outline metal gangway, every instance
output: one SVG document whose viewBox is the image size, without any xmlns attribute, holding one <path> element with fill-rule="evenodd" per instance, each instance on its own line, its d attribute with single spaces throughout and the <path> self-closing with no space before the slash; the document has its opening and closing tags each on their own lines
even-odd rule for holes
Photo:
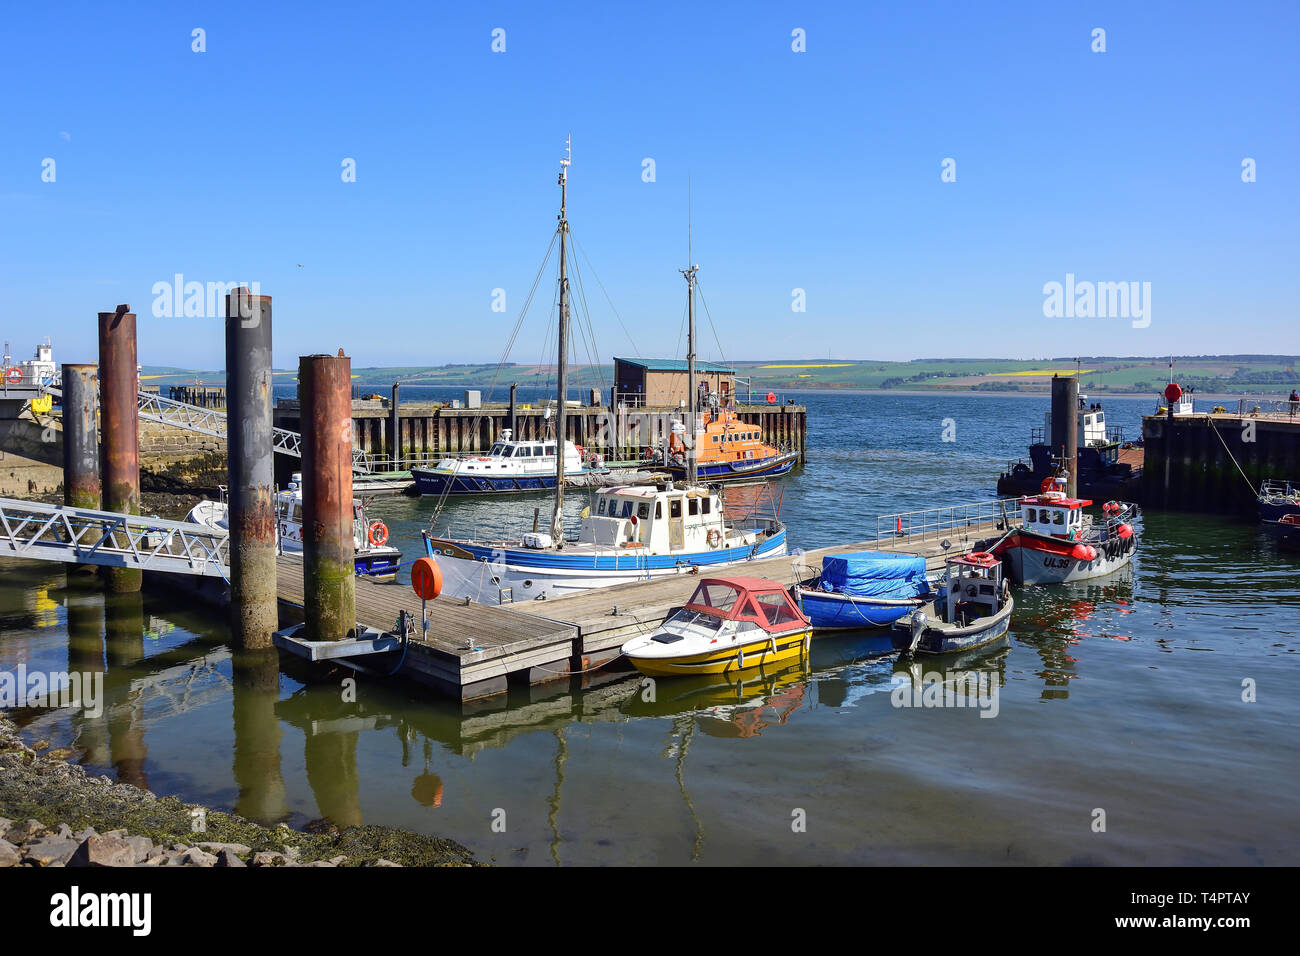
<svg viewBox="0 0 1300 956">
<path fill-rule="evenodd" d="M 225 412 L 173 400 L 154 393 L 138 391 L 138 405 L 140 418 L 181 429 L 222 439 L 227 439 L 227 418 Z M 273 446 L 275 452 L 301 458 L 301 434 L 290 430 L 274 427 Z M 354 472 L 370 473 L 372 469 L 370 455 L 354 447 L 352 454 Z M 46 385 L 45 392 L 61 398 L 61 388 Z"/>
<path fill-rule="evenodd" d="M 0 498 L 0 557 L 7 556 L 213 577 L 228 581 L 229 533 L 194 523 L 11 499 Z"/>
<path fill-rule="evenodd" d="M 952 536 L 968 539 L 974 533 L 1005 530 L 1018 520 L 1020 499 L 1008 497 L 968 504 L 947 506 L 883 515 L 877 517 L 876 543 L 886 543 L 892 539 L 920 540 Z"/>
</svg>

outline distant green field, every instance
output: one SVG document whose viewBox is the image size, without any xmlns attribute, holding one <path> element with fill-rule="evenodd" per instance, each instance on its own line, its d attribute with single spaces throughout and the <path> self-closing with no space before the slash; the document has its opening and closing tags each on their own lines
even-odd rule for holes
<svg viewBox="0 0 1300 956">
<path fill-rule="evenodd" d="M 898 362 L 832 359 L 783 359 L 731 362 L 741 380 L 737 387 L 743 394 L 747 378 L 753 391 L 811 389 L 941 389 L 1010 392 L 1042 392 L 1049 389 L 1051 373 L 1072 374 L 1076 360 L 1059 358 L 1019 360 L 941 358 Z M 1236 394 L 1272 394 L 1300 387 L 1297 355 L 1175 357 L 1174 378 L 1201 390 Z M 492 384 L 553 385 L 556 371 L 553 366 L 469 364 L 465 365 L 354 368 L 353 379 L 358 388 L 388 390 L 393 383 L 484 388 Z M 1091 392 L 1148 394 L 1163 387 L 1169 377 L 1169 358 L 1089 357 L 1080 361 L 1082 385 Z M 146 367 L 141 375 L 145 384 L 163 387 L 200 382 L 219 385 L 225 379 L 221 371 L 182 370 L 171 367 Z M 569 371 L 569 384 L 574 388 L 611 387 L 612 367 L 577 366 Z M 293 380 L 293 370 L 275 372 L 277 384 Z"/>
</svg>

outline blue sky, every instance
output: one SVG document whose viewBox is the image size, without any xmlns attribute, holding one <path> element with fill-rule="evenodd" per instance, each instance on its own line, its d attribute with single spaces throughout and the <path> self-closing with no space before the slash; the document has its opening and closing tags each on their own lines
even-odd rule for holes
<svg viewBox="0 0 1300 956">
<path fill-rule="evenodd" d="M 723 349 L 704 326 L 701 357 L 743 359 L 1280 352 L 1300 351 L 1299 5 L 1295 3 L 779 4 L 18 4 L 6 11 L 0 163 L 0 332 L 21 356 L 49 334 L 60 362 L 95 359 L 95 313 L 128 301 L 139 315 L 142 362 L 212 369 L 224 365 L 222 319 L 153 316 L 157 281 L 256 281 L 274 300 L 275 364 L 291 368 L 299 354 L 345 349 L 358 366 L 497 360 L 553 233 L 564 137 L 573 135 L 569 220 L 630 337 L 588 271 L 586 292 L 600 355 L 680 356 L 689 177 L 700 282 Z M 1127 318 L 1044 318 L 1044 284 L 1069 275 L 1088 281 L 1151 283 L 1151 325 L 1135 329 Z M 548 273 L 511 359 L 543 359 L 554 276 Z M 1242 183 L 1241 162 L 1255 159 L 1258 181 Z M 956 160 L 956 182 L 941 182 L 943 159 Z M 495 288 L 506 289 L 506 313 L 490 310 Z M 807 312 L 791 311 L 793 289 L 805 289 Z M 492 29 L 505 29 L 506 52 L 492 52 Z M 791 51 L 793 29 L 806 30 L 806 52 Z M 343 159 L 356 160 L 356 182 L 341 181 Z M 1092 52 L 1092 30 L 1105 29 L 1106 52 Z M 194 28 L 205 30 L 206 53 L 192 52 Z M 644 158 L 654 158 L 656 181 L 642 182 Z M 55 160 L 55 182 L 42 182 L 44 159 Z"/>
</svg>

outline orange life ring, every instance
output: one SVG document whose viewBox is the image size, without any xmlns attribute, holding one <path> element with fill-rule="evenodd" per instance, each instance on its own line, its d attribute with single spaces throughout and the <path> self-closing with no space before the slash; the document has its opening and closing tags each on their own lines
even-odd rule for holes
<svg viewBox="0 0 1300 956">
<path fill-rule="evenodd" d="M 980 562 L 987 560 L 992 560 L 996 561 L 997 559 L 993 554 L 986 552 L 972 552 L 967 555 L 968 559 L 973 561 Z"/>
<path fill-rule="evenodd" d="M 710 547 L 716 549 L 720 545 L 722 538 L 721 532 L 716 527 L 709 530 L 707 537 L 707 541 Z"/>
<path fill-rule="evenodd" d="M 385 524 L 379 520 L 375 520 L 368 525 L 367 533 L 367 537 L 371 546 L 376 547 L 382 546 L 388 539 L 389 533 Z"/>
</svg>

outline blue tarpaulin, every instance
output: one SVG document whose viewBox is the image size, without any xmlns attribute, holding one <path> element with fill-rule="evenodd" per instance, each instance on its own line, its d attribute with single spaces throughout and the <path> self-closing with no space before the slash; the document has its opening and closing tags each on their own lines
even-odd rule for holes
<svg viewBox="0 0 1300 956">
<path fill-rule="evenodd" d="M 927 590 L 925 558 L 916 556 L 883 552 L 858 552 L 824 557 L 821 581 L 822 587 L 847 595 L 896 599 L 915 597 Z"/>
</svg>

